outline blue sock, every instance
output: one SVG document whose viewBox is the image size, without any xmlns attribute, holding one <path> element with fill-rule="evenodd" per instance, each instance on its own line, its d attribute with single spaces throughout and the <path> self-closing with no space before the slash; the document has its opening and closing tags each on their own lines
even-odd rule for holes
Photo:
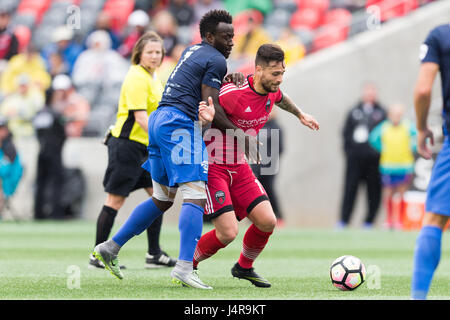
<svg viewBox="0 0 450 320">
<path fill-rule="evenodd" d="M 126 221 L 119 230 L 111 239 L 119 245 L 122 246 L 130 239 L 134 236 L 138 235 L 148 228 L 155 219 L 164 213 L 156 206 L 151 197 L 137 206 L 132 212 Z"/>
<path fill-rule="evenodd" d="M 433 275 L 438 265 L 441 254 L 441 247 L 442 231 L 440 228 L 433 226 L 424 226 L 421 230 L 417 239 L 414 255 L 414 265 L 412 281 L 411 296 L 412 299 L 426 299 L 429 290 Z"/>
<path fill-rule="evenodd" d="M 201 236 L 203 224 L 203 218 L 204 208 L 192 203 L 184 202 L 180 213 L 179 220 L 180 242 L 180 247 L 179 260 L 182 260 L 192 262 L 195 250 L 197 243 Z"/>
</svg>

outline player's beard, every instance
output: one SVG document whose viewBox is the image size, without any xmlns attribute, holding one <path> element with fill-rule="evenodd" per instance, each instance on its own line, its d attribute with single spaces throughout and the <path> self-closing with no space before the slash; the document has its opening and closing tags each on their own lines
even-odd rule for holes
<svg viewBox="0 0 450 320">
<path fill-rule="evenodd" d="M 275 89 L 272 88 L 272 83 L 269 81 L 264 81 L 262 78 L 261 83 L 261 85 L 265 91 L 269 93 L 270 92 L 277 92 L 279 87 L 280 86 L 275 87 L 277 88 Z"/>
</svg>

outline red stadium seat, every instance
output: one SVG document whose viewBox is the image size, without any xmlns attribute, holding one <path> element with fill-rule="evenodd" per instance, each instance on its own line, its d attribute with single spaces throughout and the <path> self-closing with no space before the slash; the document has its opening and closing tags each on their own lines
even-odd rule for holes
<svg viewBox="0 0 450 320">
<path fill-rule="evenodd" d="M 321 23 L 322 16 L 319 10 L 308 8 L 303 9 L 298 9 L 291 17 L 290 23 L 290 27 L 295 30 L 303 29 L 312 30 L 316 29 Z"/>
<path fill-rule="evenodd" d="M 330 0 L 296 0 L 297 6 L 300 9 L 305 9 L 307 8 L 317 10 L 323 13 L 329 9 L 330 5 Z"/>
<path fill-rule="evenodd" d="M 31 32 L 29 28 L 25 26 L 21 25 L 19 25 L 14 28 L 14 33 L 18 40 L 19 44 L 19 52 L 21 53 L 25 51 L 29 44 L 31 39 Z"/>
<path fill-rule="evenodd" d="M 367 0 L 366 3 L 366 8 L 367 8 L 373 5 L 377 5 L 383 1 L 384 0 Z"/>
<path fill-rule="evenodd" d="M 36 23 L 39 24 L 44 14 L 47 10 L 51 4 L 51 0 L 23 0 L 19 5 L 17 9 L 18 14 L 19 13 L 29 13 L 33 14 L 36 18 Z"/>
<path fill-rule="evenodd" d="M 135 5 L 134 0 L 108 0 L 104 6 L 103 11 L 107 13 L 111 16 L 112 20 L 112 28 L 117 31 L 120 31 L 126 26 L 129 15 L 131 14 L 133 10 Z"/>
<path fill-rule="evenodd" d="M 255 9 L 250 9 L 241 12 L 234 17 L 233 20 L 234 31 L 237 35 L 243 32 L 245 32 L 248 21 L 251 18 L 258 23 L 262 23 L 264 18 L 263 14 L 259 11 Z"/>
<path fill-rule="evenodd" d="M 312 51 L 314 52 L 331 46 L 341 42 L 345 41 L 347 37 L 347 34 L 344 27 L 337 24 L 330 24 L 322 27 L 317 31 L 312 45 Z"/>
<path fill-rule="evenodd" d="M 352 21 L 352 15 L 348 10 L 341 8 L 337 9 L 334 9 L 327 12 L 324 17 L 324 25 L 329 25 L 339 27 L 337 26 L 341 27 L 341 33 L 342 31 L 345 35 L 346 38 Z"/>
<path fill-rule="evenodd" d="M 384 0 L 378 4 L 380 11 L 380 18 L 382 22 L 384 22 L 390 19 L 403 16 L 411 11 L 416 9 L 418 6 L 417 0 Z"/>
<path fill-rule="evenodd" d="M 334 9 L 329 11 L 325 13 L 324 20 L 324 24 L 335 23 L 337 23 L 345 25 L 349 25 L 351 22 L 352 18 L 352 14 L 347 10 L 342 8 L 337 8 L 339 9 Z"/>
</svg>

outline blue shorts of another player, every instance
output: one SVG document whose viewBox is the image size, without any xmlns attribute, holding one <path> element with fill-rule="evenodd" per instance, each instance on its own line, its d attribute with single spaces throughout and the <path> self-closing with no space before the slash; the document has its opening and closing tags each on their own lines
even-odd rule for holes
<svg viewBox="0 0 450 320">
<path fill-rule="evenodd" d="M 180 183 L 196 181 L 207 181 L 208 171 L 208 157 L 206 147 L 202 137 L 202 131 L 199 122 L 194 122 L 183 112 L 175 107 L 164 107 L 159 108 L 150 115 L 148 123 L 149 139 L 148 151 L 149 159 L 141 166 L 145 169 L 150 172 L 153 180 L 165 186 L 176 186 Z"/>
<path fill-rule="evenodd" d="M 402 184 L 410 183 L 412 179 L 412 174 L 407 173 L 409 174 L 382 174 L 381 177 L 382 182 L 383 186 L 388 187 L 396 187 Z"/>
<path fill-rule="evenodd" d="M 444 141 L 443 147 L 437 157 L 432 172 L 431 178 L 428 186 L 426 203 L 425 208 L 427 212 L 450 216 L 450 139 L 448 135 Z"/>
</svg>

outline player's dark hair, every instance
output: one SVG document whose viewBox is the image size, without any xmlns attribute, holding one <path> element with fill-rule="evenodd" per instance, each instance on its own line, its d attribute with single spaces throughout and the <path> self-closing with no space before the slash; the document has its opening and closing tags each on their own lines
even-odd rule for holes
<svg viewBox="0 0 450 320">
<path fill-rule="evenodd" d="M 199 25 L 200 33 L 200 34 L 203 39 L 205 37 L 207 32 L 214 34 L 219 23 L 222 22 L 229 24 L 232 24 L 232 17 L 228 11 L 224 10 L 212 10 L 208 12 L 201 18 Z"/>
<path fill-rule="evenodd" d="M 259 48 L 256 55 L 255 61 L 255 65 L 266 66 L 271 62 L 273 61 L 280 62 L 284 61 L 285 56 L 284 52 L 280 46 L 273 44 L 264 44 L 259 47 Z"/>
<path fill-rule="evenodd" d="M 146 44 L 149 42 L 159 42 L 161 45 L 162 53 L 161 64 L 163 60 L 165 55 L 165 51 L 163 43 L 163 40 L 156 32 L 152 31 L 148 31 L 140 37 L 134 46 L 132 51 L 132 55 L 131 60 L 132 64 L 137 65 L 140 63 L 142 53 Z"/>
</svg>

